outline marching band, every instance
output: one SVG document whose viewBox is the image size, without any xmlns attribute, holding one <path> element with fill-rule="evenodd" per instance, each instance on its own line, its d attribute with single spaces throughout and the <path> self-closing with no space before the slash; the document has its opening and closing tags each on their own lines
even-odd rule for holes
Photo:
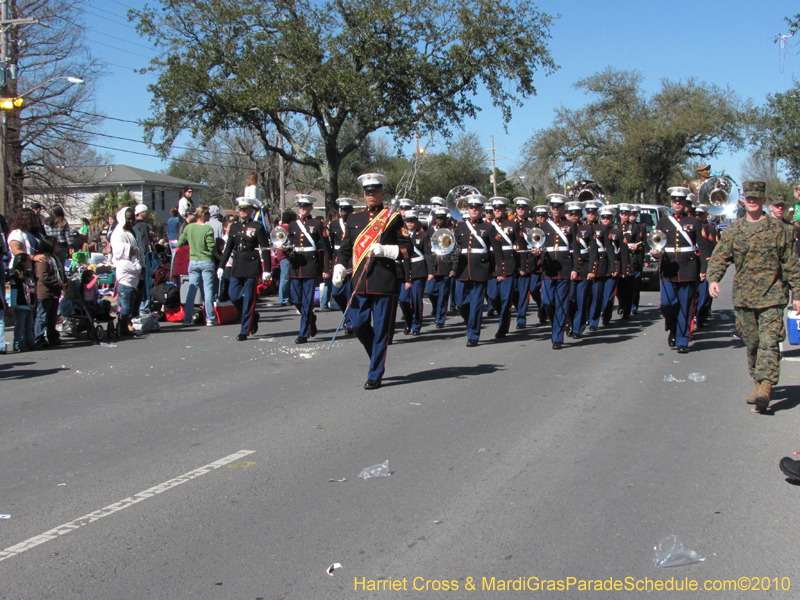
<svg viewBox="0 0 800 600">
<path fill-rule="evenodd" d="M 561 350 L 566 336 L 575 340 L 610 323 L 617 298 L 619 316 L 625 320 L 638 313 L 640 285 L 647 255 L 659 263 L 661 282 L 661 308 L 670 345 L 680 353 L 688 352 L 692 328 L 705 324 L 712 300 L 704 280 L 706 267 L 719 233 L 706 217 L 710 205 L 698 205 L 696 196 L 688 187 L 669 188 L 673 214 L 659 219 L 649 236 L 645 225 L 637 221 L 640 207 L 630 204 L 606 205 L 603 190 L 593 182 L 580 182 L 570 195 L 549 194 L 546 205 L 533 207 L 531 198 L 486 198 L 469 186 L 460 186 L 461 196 L 432 198 L 424 219 L 411 199 L 384 201 L 385 175 L 370 173 L 360 176 L 366 209 L 353 211 L 357 202 L 351 198 L 338 199 L 339 215 L 326 226 L 311 216 L 316 198 L 304 194 L 296 197 L 301 217 L 271 241 L 290 257 L 291 297 L 300 315 L 298 345 L 315 336 L 314 288 L 320 280 L 332 283 L 332 296 L 341 309 L 345 333 L 355 334 L 368 353 L 369 367 L 365 389 L 380 389 L 399 307 L 404 335 L 419 336 L 422 332 L 424 294 L 430 299 L 435 329 L 444 328 L 452 297 L 466 328 L 466 347 L 478 347 L 485 309 L 499 317 L 495 338 L 504 338 L 510 331 L 512 308 L 516 307 L 516 330 L 526 329 L 533 302 L 540 326 L 550 322 L 552 349 Z"/>
</svg>

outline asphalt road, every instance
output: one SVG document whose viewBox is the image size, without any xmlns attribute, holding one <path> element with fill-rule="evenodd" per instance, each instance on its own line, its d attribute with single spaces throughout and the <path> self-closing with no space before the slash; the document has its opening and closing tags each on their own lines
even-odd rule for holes
<svg viewBox="0 0 800 600">
<path fill-rule="evenodd" d="M 535 327 L 495 342 L 496 319 L 485 321 L 481 345 L 466 349 L 465 327 L 452 315 L 442 331 L 427 323 L 420 338 L 398 335 L 389 353 L 383 389 L 365 392 L 367 356 L 355 338 L 345 338 L 326 350 L 339 314 L 319 313 L 320 334 L 312 344 L 294 346 L 299 319 L 292 310 L 263 304 L 260 334 L 244 344 L 234 341 L 237 326 L 181 328 L 167 323 L 162 332 L 104 347 L 72 340 L 64 348 L 0 357 L 0 515 L 0 578 L 0 599 L 265 598 L 639 598 L 645 591 L 584 591 L 575 583 L 566 591 L 502 591 L 501 580 L 535 586 L 536 579 L 621 581 L 696 580 L 700 592 L 647 591 L 647 597 L 797 598 L 800 582 L 794 578 L 800 488 L 787 482 L 776 467 L 780 458 L 800 449 L 800 361 L 784 361 L 771 415 L 753 415 L 743 399 L 752 389 L 741 344 L 733 337 L 729 274 L 710 326 L 697 332 L 688 356 L 669 350 L 654 291 L 643 294 L 641 313 L 560 350 L 551 351 L 548 330 Z M 706 562 L 661 570 L 653 565 L 653 546 L 672 533 Z M 357 476 L 363 468 L 388 460 L 391 477 L 364 481 Z M 701 591 L 716 580 L 772 589 L 768 591 Z M 394 582 L 407 590 L 371 592 L 356 586 L 388 586 Z M 690 371 L 707 375 L 705 384 L 688 381 Z M 329 577 L 325 570 L 335 562 L 343 566 Z M 445 581 L 456 590 L 434 592 Z M 664 383 L 667 374 L 685 382 Z"/>
</svg>

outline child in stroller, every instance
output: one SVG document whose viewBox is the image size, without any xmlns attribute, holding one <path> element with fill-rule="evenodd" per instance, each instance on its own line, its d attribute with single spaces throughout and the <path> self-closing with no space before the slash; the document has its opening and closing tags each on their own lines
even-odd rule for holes
<svg viewBox="0 0 800 600">
<path fill-rule="evenodd" d="M 69 319 L 72 323 L 74 336 L 86 330 L 90 340 L 99 342 L 116 335 L 116 330 L 113 317 L 111 313 L 111 305 L 109 301 L 101 298 L 99 292 L 97 279 L 94 272 L 89 268 L 82 272 L 80 279 L 74 277 L 70 281 L 70 299 L 72 303 L 72 309 Z M 105 327 L 100 323 L 107 323 Z"/>
</svg>

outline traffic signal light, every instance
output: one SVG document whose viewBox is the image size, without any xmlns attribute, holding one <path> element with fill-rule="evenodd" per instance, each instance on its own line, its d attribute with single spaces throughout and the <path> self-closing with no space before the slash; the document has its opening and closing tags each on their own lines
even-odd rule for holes
<svg viewBox="0 0 800 600">
<path fill-rule="evenodd" d="M 23 98 L 0 98 L 0 109 L 5 110 L 12 110 L 15 108 L 21 108 L 23 104 Z"/>
</svg>

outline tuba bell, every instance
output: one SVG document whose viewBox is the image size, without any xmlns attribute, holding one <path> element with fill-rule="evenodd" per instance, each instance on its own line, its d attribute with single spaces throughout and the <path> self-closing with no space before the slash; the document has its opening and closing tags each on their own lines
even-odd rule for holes
<svg viewBox="0 0 800 600">
<path fill-rule="evenodd" d="M 724 174 L 712 176 L 704 182 L 700 188 L 698 195 L 700 204 L 709 204 L 708 214 L 713 215 L 725 215 L 732 216 L 736 210 L 739 198 L 739 191 L 734 180 L 728 176 Z"/>
<path fill-rule="evenodd" d="M 444 261 L 449 262 L 453 262 L 457 261 L 460 254 L 460 247 L 456 240 L 455 233 L 449 229 L 445 228 L 439 228 L 431 237 L 431 248 L 432 252 L 440 257 Z"/>
<path fill-rule="evenodd" d="M 667 239 L 666 234 L 662 231 L 657 229 L 653 229 L 648 235 L 648 243 L 651 248 L 659 252 L 665 247 L 667 243 Z"/>
<path fill-rule="evenodd" d="M 537 227 L 533 227 L 525 231 L 524 234 L 525 239 L 530 248 L 534 248 L 536 249 L 541 248 L 544 244 L 546 240 L 546 234 L 542 229 Z"/>
<path fill-rule="evenodd" d="M 460 185 L 450 190 L 446 199 L 446 204 L 449 209 L 454 209 L 462 215 L 462 218 L 467 218 L 468 214 L 468 207 L 466 198 L 471 195 L 480 195 L 480 191 L 475 187 L 467 185 Z"/>
<path fill-rule="evenodd" d="M 568 194 L 570 199 L 574 201 L 587 202 L 596 200 L 606 204 L 606 192 L 599 183 L 591 180 L 578 180 L 571 187 Z"/>
<path fill-rule="evenodd" d="M 282 248 L 287 242 L 289 237 L 287 231 L 283 227 L 277 226 L 272 229 L 270 233 L 270 237 L 273 247 L 278 248 Z"/>
</svg>

